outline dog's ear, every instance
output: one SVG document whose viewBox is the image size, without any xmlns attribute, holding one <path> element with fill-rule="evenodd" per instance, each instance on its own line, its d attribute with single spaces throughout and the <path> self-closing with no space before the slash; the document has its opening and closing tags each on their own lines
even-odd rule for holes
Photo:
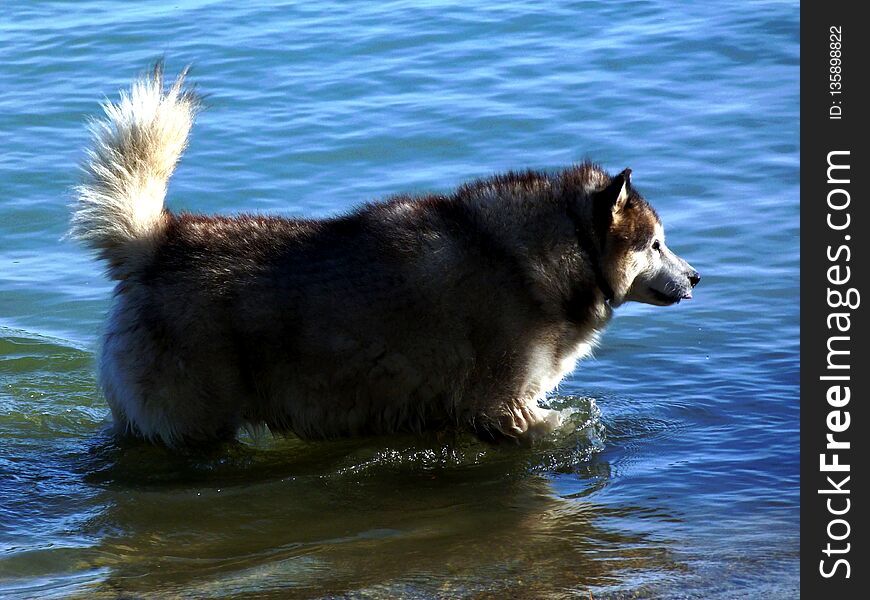
<svg viewBox="0 0 870 600">
<path fill-rule="evenodd" d="M 596 194 L 596 204 L 603 209 L 608 209 L 612 215 L 616 215 L 624 208 L 629 197 L 628 188 L 631 182 L 631 169 L 627 168 L 613 178 L 608 186 Z"/>
</svg>

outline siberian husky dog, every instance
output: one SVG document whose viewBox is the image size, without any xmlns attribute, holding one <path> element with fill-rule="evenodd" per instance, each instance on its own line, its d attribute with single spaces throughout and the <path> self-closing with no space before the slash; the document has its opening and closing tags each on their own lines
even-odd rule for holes
<svg viewBox="0 0 870 600">
<path fill-rule="evenodd" d="M 700 275 L 666 246 L 663 227 L 655 211 L 632 186 L 629 168 L 614 177 L 592 163 L 579 164 L 554 173 L 512 172 L 464 184 L 451 193 L 419 196 L 401 195 L 328 219 L 293 219 L 259 215 L 213 216 L 171 212 L 163 205 L 168 181 L 185 147 L 201 102 L 181 77 L 166 86 L 160 64 L 114 103 L 106 101 L 104 119 L 92 123 L 93 145 L 89 151 L 72 218 L 71 235 L 98 253 L 117 285 L 99 361 L 99 381 L 119 431 L 171 446 L 232 438 L 240 427 L 265 425 L 272 431 L 311 439 L 449 428 L 471 430 L 483 440 L 528 443 L 558 424 L 558 415 L 537 405 L 594 345 L 615 308 L 630 300 L 664 306 L 690 298 Z"/>
</svg>

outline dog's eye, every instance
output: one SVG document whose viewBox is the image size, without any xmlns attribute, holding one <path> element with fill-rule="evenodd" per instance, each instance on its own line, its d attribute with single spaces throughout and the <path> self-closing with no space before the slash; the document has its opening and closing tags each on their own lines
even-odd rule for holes
<svg viewBox="0 0 870 600">
<path fill-rule="evenodd" d="M 662 248 L 661 247 L 659 240 L 655 240 L 652 245 L 652 249 L 658 251 Z"/>
</svg>

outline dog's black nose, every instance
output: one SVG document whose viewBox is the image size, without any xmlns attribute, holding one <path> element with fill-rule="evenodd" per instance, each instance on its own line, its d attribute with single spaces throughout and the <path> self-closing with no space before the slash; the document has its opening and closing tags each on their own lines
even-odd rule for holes
<svg viewBox="0 0 870 600">
<path fill-rule="evenodd" d="M 699 282 L 701 278 L 699 273 L 697 271 L 693 271 L 688 274 L 688 276 L 689 280 L 692 287 L 694 288 Z"/>
</svg>

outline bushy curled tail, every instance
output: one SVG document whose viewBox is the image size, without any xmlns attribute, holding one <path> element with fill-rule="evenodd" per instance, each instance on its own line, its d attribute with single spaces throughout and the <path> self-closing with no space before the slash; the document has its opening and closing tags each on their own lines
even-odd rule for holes
<svg viewBox="0 0 870 600">
<path fill-rule="evenodd" d="M 91 122 L 92 144 L 83 167 L 85 180 L 76 189 L 76 201 L 71 222 L 71 236 L 98 251 L 100 257 L 109 261 L 109 276 L 118 279 L 125 278 L 151 256 L 167 220 L 164 203 L 168 182 L 188 142 L 189 131 L 201 106 L 200 98 L 183 84 L 188 70 L 183 71 L 167 90 L 164 86 L 162 61 L 149 73 L 136 80 L 129 91 L 122 91 L 119 102 L 106 101 L 103 105 L 105 117 Z"/>
</svg>

